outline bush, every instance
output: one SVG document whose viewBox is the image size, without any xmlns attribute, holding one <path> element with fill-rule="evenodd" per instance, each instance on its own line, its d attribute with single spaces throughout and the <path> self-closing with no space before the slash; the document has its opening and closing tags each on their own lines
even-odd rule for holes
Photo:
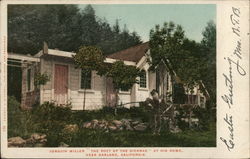
<svg viewBox="0 0 250 159">
<path fill-rule="evenodd" d="M 71 106 L 64 106 L 64 107 L 56 105 L 55 103 L 47 102 L 45 102 L 45 103 L 39 106 L 35 107 L 32 111 L 32 118 L 36 123 L 36 128 L 35 132 L 41 133 L 45 133 L 47 136 L 48 141 L 46 146 L 58 146 L 60 142 L 64 141 L 64 136 L 62 135 L 62 131 L 64 127 L 72 121 L 72 113 L 70 107 Z"/>
<path fill-rule="evenodd" d="M 211 120 L 210 114 L 211 114 L 209 110 L 205 108 L 197 107 L 193 110 L 193 112 L 195 115 L 199 120 L 199 124 L 198 128 L 201 130 L 209 130 L 209 128 Z"/>
<path fill-rule="evenodd" d="M 32 132 L 35 129 L 33 119 L 32 121 L 32 117 L 29 111 L 27 111 L 21 110 L 20 105 L 20 104 L 13 96 L 9 96 L 11 97 L 8 97 L 8 137 L 12 137 L 19 136 L 25 138 L 27 138 Z"/>
<path fill-rule="evenodd" d="M 33 115 L 36 115 L 34 116 L 38 118 L 36 119 L 42 121 L 46 120 L 55 121 L 53 120 L 60 121 L 70 121 L 72 115 L 70 106 L 67 105 L 63 107 L 61 106 L 59 106 L 52 102 L 45 102 L 45 103 L 39 106 L 34 108 L 32 111 Z"/>
</svg>

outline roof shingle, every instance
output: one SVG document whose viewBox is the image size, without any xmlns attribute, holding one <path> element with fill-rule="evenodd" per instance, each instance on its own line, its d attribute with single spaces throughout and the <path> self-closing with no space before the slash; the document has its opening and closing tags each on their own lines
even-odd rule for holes
<svg viewBox="0 0 250 159">
<path fill-rule="evenodd" d="M 148 51 L 149 47 L 149 42 L 145 42 L 145 43 L 140 44 L 129 48 L 124 50 L 122 50 L 107 56 L 109 58 L 120 60 L 128 61 L 139 62 L 139 61 L 145 54 Z"/>
</svg>

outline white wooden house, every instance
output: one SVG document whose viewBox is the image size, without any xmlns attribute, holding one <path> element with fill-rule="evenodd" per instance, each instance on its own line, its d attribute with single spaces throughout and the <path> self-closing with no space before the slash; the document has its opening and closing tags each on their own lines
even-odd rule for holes
<svg viewBox="0 0 250 159">
<path fill-rule="evenodd" d="M 88 75 L 86 88 L 85 107 L 83 107 L 84 92 L 84 88 L 82 84 L 83 77 L 80 69 L 76 69 L 72 57 L 75 53 L 57 50 L 58 49 L 49 49 L 47 45 L 44 45 L 43 50 L 33 56 L 26 57 L 19 55 L 9 54 L 9 58 L 16 58 L 25 61 L 31 61 L 23 64 L 22 69 L 22 96 L 21 105 L 25 108 L 29 108 L 38 101 L 41 104 L 47 101 L 53 101 L 59 104 L 64 104 L 71 103 L 72 107 L 72 110 L 80 110 L 85 109 L 89 110 L 102 108 L 104 106 L 112 106 L 115 104 L 116 98 L 112 83 L 112 79 L 102 76 L 97 75 L 95 71 L 93 71 Z M 118 99 L 119 103 L 125 103 L 145 101 L 145 99 L 149 97 L 152 90 L 157 90 L 162 97 L 168 93 L 173 93 L 173 84 L 179 82 L 175 73 L 171 72 L 169 66 L 164 62 L 160 62 L 156 72 L 149 71 L 149 64 L 146 57 L 150 56 L 149 43 L 148 42 L 117 52 L 106 57 L 105 62 L 108 63 L 112 63 L 118 60 L 122 60 L 127 65 L 132 65 L 137 67 L 145 72 L 139 79 L 140 83 L 135 85 L 129 90 L 120 90 Z M 35 89 L 34 84 L 34 79 L 35 73 L 45 73 L 51 78 L 46 84 L 41 86 L 39 89 Z M 192 100 L 193 104 L 197 104 L 204 107 L 208 93 L 204 94 L 200 91 L 199 87 L 195 87 L 193 95 L 195 96 L 195 100 Z M 139 104 L 127 104 L 126 107 L 134 106 Z"/>
</svg>

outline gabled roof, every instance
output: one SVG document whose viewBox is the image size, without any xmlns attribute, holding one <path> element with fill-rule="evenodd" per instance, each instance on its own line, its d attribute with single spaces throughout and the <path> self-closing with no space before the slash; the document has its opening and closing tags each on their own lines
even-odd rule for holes
<svg viewBox="0 0 250 159">
<path fill-rule="evenodd" d="M 139 61 L 145 54 L 149 49 L 149 42 L 145 42 L 145 43 L 140 44 L 129 48 L 124 50 L 122 50 L 120 51 L 107 56 L 109 58 L 119 60 L 128 61 L 137 62 L 135 63 L 139 62 Z"/>
</svg>

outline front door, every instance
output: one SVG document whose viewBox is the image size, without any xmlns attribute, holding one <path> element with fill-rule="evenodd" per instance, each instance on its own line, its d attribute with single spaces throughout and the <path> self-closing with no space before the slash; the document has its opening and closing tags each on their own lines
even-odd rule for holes
<svg viewBox="0 0 250 159">
<path fill-rule="evenodd" d="M 55 65 L 54 80 L 54 99 L 57 104 L 62 105 L 67 103 L 67 101 L 68 95 L 67 97 L 68 91 L 68 66 L 64 65 L 55 64 L 57 65 Z"/>
</svg>

